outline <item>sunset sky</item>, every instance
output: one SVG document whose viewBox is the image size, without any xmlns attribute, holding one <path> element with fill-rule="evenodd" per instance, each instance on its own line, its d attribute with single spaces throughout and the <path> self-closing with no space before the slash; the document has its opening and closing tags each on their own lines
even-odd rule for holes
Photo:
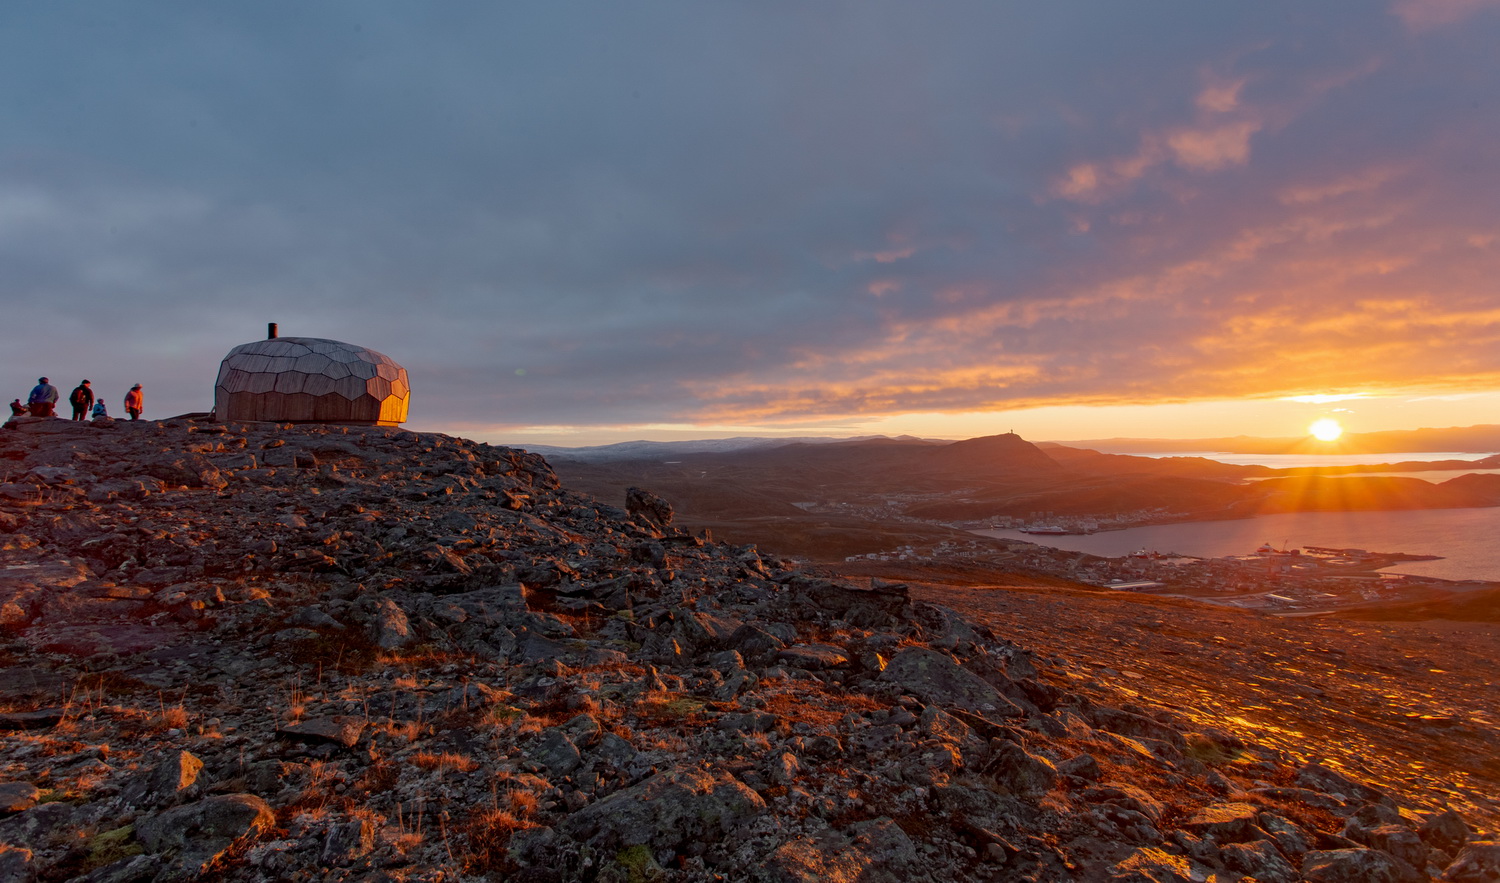
<svg viewBox="0 0 1500 883">
<path fill-rule="evenodd" d="M 1303 434 L 1314 419 L 1333 415 L 1352 431 L 1500 422 L 1500 4 L 1478 0 L 1211 3 L 767 2 L 402 3 L 316 2 L 8 3 L 0 12 L 0 276 L 8 335 L 0 354 L 6 397 L 23 396 L 41 373 L 66 391 L 86 376 L 114 408 L 132 382 L 144 384 L 148 417 L 209 409 L 218 360 L 277 321 L 284 336 L 328 337 L 373 347 L 406 366 L 414 391 L 409 426 L 506 443 L 594 444 L 631 438 L 896 433 L 955 438 L 1015 430 L 1032 439 Z"/>
</svg>

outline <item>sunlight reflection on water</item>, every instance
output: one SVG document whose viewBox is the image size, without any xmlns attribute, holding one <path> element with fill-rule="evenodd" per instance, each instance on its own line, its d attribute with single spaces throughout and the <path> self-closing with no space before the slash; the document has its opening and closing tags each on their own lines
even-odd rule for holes
<svg viewBox="0 0 1500 883">
<path fill-rule="evenodd" d="M 1140 549 L 1202 557 L 1245 556 L 1267 541 L 1277 548 L 1316 546 L 1365 549 L 1374 552 L 1440 555 L 1442 560 L 1398 563 L 1386 571 L 1456 580 L 1500 580 L 1500 544 L 1493 540 L 1500 532 L 1500 508 L 1370 512 L 1322 512 L 1277 514 L 1237 520 L 1156 525 L 1078 536 L 1047 536 L 1042 545 L 1107 557 L 1122 557 Z M 1011 530 L 975 531 L 988 536 L 1036 542 L 1039 538 Z"/>
</svg>

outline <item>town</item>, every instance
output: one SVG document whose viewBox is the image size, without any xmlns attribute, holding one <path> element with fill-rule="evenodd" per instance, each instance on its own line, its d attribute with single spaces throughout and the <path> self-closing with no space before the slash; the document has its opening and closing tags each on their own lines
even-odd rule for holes
<svg viewBox="0 0 1500 883">
<path fill-rule="evenodd" d="M 882 562 L 937 568 L 954 565 L 1005 572 L 1054 577 L 1107 589 L 1185 598 L 1282 615 L 1305 616 L 1352 608 L 1415 602 L 1464 591 L 1492 588 L 1492 584 L 1478 581 L 1461 582 L 1381 571 L 1401 561 L 1432 560 L 1438 556 L 1315 547 L 1285 550 L 1264 545 L 1243 555 L 1203 558 L 1143 549 L 1124 557 L 1113 558 L 1057 549 L 1026 540 L 978 537 L 971 540 L 949 540 L 927 545 L 901 545 L 892 550 L 846 557 L 845 563 Z"/>
</svg>

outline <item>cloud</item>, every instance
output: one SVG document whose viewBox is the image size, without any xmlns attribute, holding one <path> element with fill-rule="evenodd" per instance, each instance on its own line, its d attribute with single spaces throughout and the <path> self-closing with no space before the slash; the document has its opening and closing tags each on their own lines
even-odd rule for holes
<svg viewBox="0 0 1500 883">
<path fill-rule="evenodd" d="M 1413 35 L 1383 10 L 1245 4 L 1194 8 L 955 5 L 948 16 L 893 2 L 769 11 L 756 7 L 496 7 L 461 2 L 426 12 L 334 1 L 115 17 L 48 6 L 8 13 L 16 27 L 0 30 L 0 253 L 10 321 L 30 333 L 0 349 L 0 368 L 14 379 L 81 371 L 98 383 L 145 381 L 152 404 L 172 413 L 205 408 L 219 357 L 277 320 L 284 334 L 335 337 L 387 352 L 412 372 L 414 425 L 605 426 L 823 422 L 886 413 L 1358 391 L 1500 383 L 1493 287 L 1500 227 L 1489 195 L 1500 185 L 1492 16 Z"/>
<path fill-rule="evenodd" d="M 1167 141 L 1174 159 L 1180 166 L 1199 171 L 1215 171 L 1229 166 L 1242 165 L 1248 162 L 1250 153 L 1250 136 L 1260 129 L 1260 123 L 1255 121 L 1242 121 L 1210 128 L 1182 129 L 1168 135 Z"/>
<path fill-rule="evenodd" d="M 1495 0 L 1397 0 L 1391 6 L 1391 11 L 1400 18 L 1408 28 L 1418 31 L 1426 30 L 1460 22 L 1484 11 L 1500 8 L 1500 3 Z"/>
</svg>

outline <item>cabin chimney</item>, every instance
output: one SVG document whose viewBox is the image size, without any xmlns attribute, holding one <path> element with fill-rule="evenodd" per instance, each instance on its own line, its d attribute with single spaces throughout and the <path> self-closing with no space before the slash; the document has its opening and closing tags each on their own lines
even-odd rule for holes
<svg viewBox="0 0 1500 883">
<path fill-rule="evenodd" d="M 277 323 L 268 323 L 267 328 L 267 339 L 276 339 L 278 336 L 278 328 Z"/>
</svg>

